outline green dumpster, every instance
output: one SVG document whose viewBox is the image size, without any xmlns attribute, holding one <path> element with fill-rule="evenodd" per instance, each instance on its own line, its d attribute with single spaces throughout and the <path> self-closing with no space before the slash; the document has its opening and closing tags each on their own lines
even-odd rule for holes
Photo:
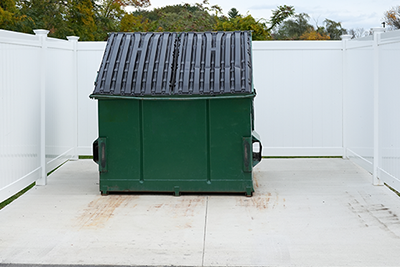
<svg viewBox="0 0 400 267">
<path fill-rule="evenodd" d="M 191 33 L 114 33 L 110 34 L 93 93 L 89 96 L 98 100 L 99 137 L 93 144 L 94 161 L 98 163 L 100 176 L 100 190 L 103 195 L 112 192 L 171 192 L 176 195 L 186 192 L 244 193 L 250 197 L 254 191 L 252 175 L 253 168 L 261 159 L 261 145 L 259 137 L 254 131 L 253 100 L 255 96 L 252 80 L 251 32 L 215 32 Z M 258 151 L 253 151 L 253 143 L 259 143 Z"/>
</svg>

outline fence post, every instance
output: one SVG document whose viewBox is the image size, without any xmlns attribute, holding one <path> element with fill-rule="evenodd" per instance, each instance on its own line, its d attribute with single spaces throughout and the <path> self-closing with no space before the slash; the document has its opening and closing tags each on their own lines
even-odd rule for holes
<svg viewBox="0 0 400 267">
<path fill-rule="evenodd" d="M 40 75 L 40 165 L 41 169 L 40 174 L 40 178 L 36 181 L 36 185 L 47 185 L 46 158 L 46 69 L 47 39 L 48 30 L 37 29 L 33 31 L 38 38 L 41 46 L 39 63 Z"/>
<path fill-rule="evenodd" d="M 347 52 L 347 48 L 348 42 L 352 37 L 352 35 L 341 35 L 342 43 L 342 144 L 343 150 L 342 155 L 343 159 L 348 159 L 347 150 L 347 113 L 346 109 L 347 107 L 346 102 L 347 98 L 346 95 L 348 88 L 347 65 L 348 67 Z"/>
<path fill-rule="evenodd" d="M 373 105 L 374 115 L 374 149 L 373 172 L 373 185 L 383 185 L 383 181 L 379 179 L 380 173 L 379 175 L 379 170 L 381 161 L 380 159 L 381 155 L 380 151 L 379 130 L 379 85 L 380 55 L 379 46 L 381 33 L 386 29 L 382 28 L 372 28 L 374 35 L 373 48 L 373 62 L 374 66 L 373 70 L 374 74 L 373 78 L 374 84 L 374 95 L 373 93 L 374 99 Z"/>
<path fill-rule="evenodd" d="M 68 41 L 72 43 L 73 53 L 73 60 L 72 73 L 74 88 L 75 97 L 74 110 L 77 114 L 74 114 L 75 120 L 76 120 L 74 124 L 75 126 L 73 130 L 73 134 L 75 135 L 74 142 L 74 150 L 72 160 L 78 160 L 79 157 L 78 152 L 78 79 L 77 74 L 78 76 L 77 59 L 77 45 L 79 38 L 80 37 L 74 36 L 67 36 Z"/>
</svg>

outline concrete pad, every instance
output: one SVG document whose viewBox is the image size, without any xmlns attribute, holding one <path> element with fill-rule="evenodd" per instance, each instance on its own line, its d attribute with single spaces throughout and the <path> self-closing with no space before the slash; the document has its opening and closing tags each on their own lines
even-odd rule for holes
<svg viewBox="0 0 400 267">
<path fill-rule="evenodd" d="M 400 209 L 400 199 L 385 187 L 376 187 L 371 185 L 371 175 L 347 160 L 335 159 L 296 159 L 272 160 L 263 161 L 254 174 L 257 193 L 251 198 L 223 197 L 210 197 L 208 210 L 205 255 L 205 266 L 383 266 L 399 266 L 397 254 L 400 249 L 400 222 L 398 216 Z"/>
<path fill-rule="evenodd" d="M 77 264 L 209 266 L 398 266 L 398 252 L 400 248 L 400 198 L 384 186 L 371 186 L 372 176 L 348 160 L 336 159 L 267 159 L 257 166 L 254 172 L 255 195 L 250 198 L 239 195 L 184 195 L 180 197 L 165 195 L 138 195 L 132 194 L 101 196 L 98 190 L 98 180 L 97 165 L 90 160 L 70 161 L 50 175 L 47 186 L 37 186 L 8 206 L 0 211 L 0 264 Z"/>
<path fill-rule="evenodd" d="M 202 260 L 204 232 L 205 204 L 206 196 L 188 196 L 178 197 L 162 195 L 117 195 L 101 196 L 98 190 L 98 182 L 97 165 L 88 159 L 76 162 L 69 162 L 49 176 L 48 186 L 38 186 L 33 189 L 0 212 L 0 263 L 68 264 L 161 265 L 167 262 L 174 265 L 200 265 Z"/>
</svg>

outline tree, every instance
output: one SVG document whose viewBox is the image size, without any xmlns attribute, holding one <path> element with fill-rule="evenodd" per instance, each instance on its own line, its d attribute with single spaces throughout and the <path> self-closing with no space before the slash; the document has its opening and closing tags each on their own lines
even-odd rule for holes
<svg viewBox="0 0 400 267">
<path fill-rule="evenodd" d="M 157 31 L 162 30 L 157 28 L 156 24 L 151 22 L 146 18 L 141 15 L 125 14 L 121 21 L 120 31 L 127 32 L 140 32 Z"/>
<path fill-rule="evenodd" d="M 210 8 L 204 4 L 198 4 L 194 7 L 188 4 L 184 4 L 179 6 L 179 11 L 176 13 L 171 12 L 163 13 L 161 17 L 158 22 L 158 26 L 165 31 L 212 31 L 215 23 L 215 20 L 213 16 L 209 14 Z"/>
<path fill-rule="evenodd" d="M 67 18 L 68 29 L 69 29 L 71 35 L 79 36 L 81 41 L 95 41 L 95 34 L 97 30 L 97 27 L 95 23 L 95 16 L 91 0 L 69 0 L 69 8 Z"/>
<path fill-rule="evenodd" d="M 201 3 L 197 3 L 193 5 L 189 4 L 183 4 L 173 5 L 157 8 L 151 11 L 137 10 L 130 15 L 141 16 L 142 23 L 147 23 L 145 28 L 150 26 L 149 30 L 164 31 L 211 31 L 214 27 L 216 19 L 216 15 L 211 15 L 210 13 L 218 14 L 222 10 L 217 6 L 210 6 L 207 0 Z M 128 23 L 128 18 L 132 23 L 135 19 L 135 26 L 130 27 L 133 29 L 138 25 L 142 27 L 139 23 L 138 18 L 133 18 L 132 16 L 128 16 L 124 22 L 123 20 L 124 29 L 130 29 L 125 27 Z M 121 28 L 122 26 L 122 20 L 121 22 Z"/>
<path fill-rule="evenodd" d="M 289 6 L 283 5 L 285 6 L 278 6 L 278 8 L 277 9 L 272 11 L 272 16 L 270 20 L 271 25 L 269 28 L 269 30 L 271 30 L 282 23 L 284 20 L 294 15 L 294 12 L 295 10 L 293 6 Z"/>
<path fill-rule="evenodd" d="M 294 15 L 292 19 L 285 20 L 278 28 L 274 33 L 274 39 L 283 40 L 297 40 L 304 34 L 308 32 L 314 31 L 314 27 L 308 22 L 309 20 L 309 15 L 305 13 L 301 13 L 299 14 Z"/>
<path fill-rule="evenodd" d="M 126 13 L 125 8 L 130 6 L 132 7 L 139 8 L 146 7 L 150 5 L 150 0 L 102 0 L 96 1 L 92 0 L 94 10 L 95 14 L 95 23 L 97 27 L 96 38 L 98 40 L 106 40 L 109 32 L 116 32 L 120 30 L 121 21 L 127 12 Z"/>
<path fill-rule="evenodd" d="M 236 8 L 232 7 L 230 11 L 228 11 L 228 15 L 230 19 L 233 19 L 239 16 L 240 16 L 239 12 Z"/>
<path fill-rule="evenodd" d="M 267 29 L 266 23 L 261 20 L 256 20 L 250 15 L 245 16 L 238 16 L 234 18 L 229 19 L 225 18 L 219 18 L 216 25 L 213 29 L 220 31 L 230 31 L 245 30 L 252 31 L 252 36 L 253 40 L 264 40 L 271 39 L 270 33 Z"/>
<path fill-rule="evenodd" d="M 20 0 L 19 3 L 21 13 L 32 20 L 30 32 L 34 29 L 45 29 L 49 30 L 49 36 L 60 38 L 65 38 L 70 32 L 64 19 L 67 9 L 67 0 L 60 1 L 56 0 Z"/>
<path fill-rule="evenodd" d="M 33 25 L 33 21 L 24 15 L 20 15 L 19 11 L 14 0 L 3 0 L 0 3 L 0 29 L 2 29 L 23 32 L 29 32 Z"/>
<path fill-rule="evenodd" d="M 12 0 L 4 0 L 6 1 L 0 3 L 0 28 L 3 29 L 10 30 L 14 28 L 15 20 L 15 14 L 17 10 L 15 4 L 16 3 Z"/>
<path fill-rule="evenodd" d="M 274 39 L 281 40 L 341 40 L 341 35 L 346 34 L 347 31 L 342 27 L 340 22 L 336 22 L 332 20 L 328 19 L 324 19 L 324 26 L 320 26 L 316 25 L 316 27 L 312 26 L 309 22 L 310 18 L 308 14 L 304 13 L 294 15 L 292 19 L 285 20 L 276 30 L 273 35 Z"/>
<path fill-rule="evenodd" d="M 327 35 L 329 35 L 330 39 L 333 40 L 341 40 L 341 35 L 346 34 L 346 29 L 342 28 L 341 23 L 342 22 L 336 22 L 332 20 L 328 19 L 325 19 L 324 24 L 325 22 L 325 27 Z"/>
<path fill-rule="evenodd" d="M 385 12 L 385 17 L 384 17 L 386 25 L 395 29 L 400 29 L 400 6 L 396 6 L 398 7 L 394 7 L 389 10 Z"/>
<path fill-rule="evenodd" d="M 234 12 L 231 13 L 229 18 L 222 16 L 217 18 L 216 26 L 213 28 L 216 30 L 226 31 L 247 30 L 252 31 L 252 36 L 253 40 L 266 40 L 271 39 L 271 29 L 278 25 L 288 17 L 292 15 L 294 11 L 294 8 L 290 6 L 280 6 L 274 11 L 270 21 L 270 27 L 267 26 L 267 21 L 264 19 L 257 20 L 250 15 L 243 16 L 239 14 L 235 16 L 231 16 Z"/>
</svg>

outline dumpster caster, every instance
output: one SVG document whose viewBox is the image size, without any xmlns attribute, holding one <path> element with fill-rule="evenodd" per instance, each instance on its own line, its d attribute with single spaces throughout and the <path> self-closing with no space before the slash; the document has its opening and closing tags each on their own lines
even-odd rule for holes
<svg viewBox="0 0 400 267">
<path fill-rule="evenodd" d="M 104 196 L 108 196 L 109 194 L 109 192 L 107 191 L 101 191 L 101 195 Z"/>
<path fill-rule="evenodd" d="M 245 195 L 248 197 L 252 197 L 253 195 L 253 191 L 249 186 L 248 188 L 247 186 Z"/>
</svg>

